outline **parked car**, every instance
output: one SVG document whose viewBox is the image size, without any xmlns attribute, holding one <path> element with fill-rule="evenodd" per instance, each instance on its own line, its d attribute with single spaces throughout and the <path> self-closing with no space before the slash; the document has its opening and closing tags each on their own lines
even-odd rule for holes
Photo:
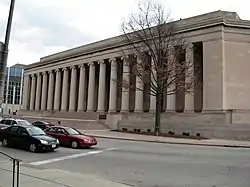
<svg viewBox="0 0 250 187">
<path fill-rule="evenodd" d="M 13 125 L 1 130 L 0 139 L 1 142 L 3 147 L 13 147 L 17 148 L 26 149 L 32 152 L 43 151 L 52 151 L 58 148 L 59 148 L 59 140 L 46 134 L 44 131 L 37 127 L 30 125 Z"/>
<path fill-rule="evenodd" d="M 45 128 L 45 133 L 58 139 L 60 143 L 60 145 L 69 146 L 75 149 L 78 148 L 82 147 L 85 148 L 89 148 L 89 147 L 97 145 L 97 141 L 94 137 L 88 136 L 84 134 L 73 128 L 60 126 L 53 126 L 55 127 L 50 127 L 46 129 Z"/>
<path fill-rule="evenodd" d="M 36 121 L 32 123 L 32 125 L 38 127 L 43 130 L 52 126 L 55 126 L 49 122 L 45 121 Z"/>
<path fill-rule="evenodd" d="M 14 125 L 23 125 L 27 126 L 32 125 L 31 123 L 26 120 L 18 118 L 17 119 L 15 118 L 3 118 L 0 122 L 0 129 L 8 127 Z"/>
</svg>

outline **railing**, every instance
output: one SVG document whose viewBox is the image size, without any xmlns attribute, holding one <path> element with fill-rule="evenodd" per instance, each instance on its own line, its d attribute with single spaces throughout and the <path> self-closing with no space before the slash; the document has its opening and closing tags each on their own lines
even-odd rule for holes
<svg viewBox="0 0 250 187">
<path fill-rule="evenodd" d="M 2 155 L 8 158 L 12 161 L 12 187 L 19 187 L 19 182 L 20 166 L 20 162 L 21 160 L 15 158 L 1 151 L 0 150 L 0 155 Z"/>
</svg>

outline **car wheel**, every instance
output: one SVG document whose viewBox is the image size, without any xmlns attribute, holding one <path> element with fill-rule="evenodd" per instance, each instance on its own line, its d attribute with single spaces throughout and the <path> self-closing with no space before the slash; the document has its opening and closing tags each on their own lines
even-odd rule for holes
<svg viewBox="0 0 250 187">
<path fill-rule="evenodd" d="M 30 152 L 36 152 L 37 148 L 36 144 L 30 144 L 29 148 Z"/>
<path fill-rule="evenodd" d="M 3 139 L 2 144 L 3 147 L 7 147 L 8 145 L 8 140 L 7 139 Z"/>
<path fill-rule="evenodd" d="M 79 147 L 79 143 L 77 141 L 73 140 L 71 143 L 71 147 L 75 149 Z"/>
</svg>

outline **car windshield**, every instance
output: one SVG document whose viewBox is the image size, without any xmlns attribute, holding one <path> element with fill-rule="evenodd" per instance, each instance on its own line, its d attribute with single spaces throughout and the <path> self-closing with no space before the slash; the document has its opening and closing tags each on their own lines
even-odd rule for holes
<svg viewBox="0 0 250 187">
<path fill-rule="evenodd" d="M 82 134 L 80 132 L 72 128 L 66 128 L 65 130 L 71 135 L 77 135 Z"/>
<path fill-rule="evenodd" d="M 44 131 L 37 127 L 28 127 L 27 130 L 30 136 L 36 136 L 41 135 L 45 135 Z"/>
<path fill-rule="evenodd" d="M 19 120 L 16 122 L 20 125 L 25 126 L 31 125 L 28 121 L 24 120 Z"/>
</svg>

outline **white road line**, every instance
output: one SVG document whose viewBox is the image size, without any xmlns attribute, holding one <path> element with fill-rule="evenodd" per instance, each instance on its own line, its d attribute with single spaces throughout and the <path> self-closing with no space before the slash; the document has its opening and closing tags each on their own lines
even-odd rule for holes
<svg viewBox="0 0 250 187">
<path fill-rule="evenodd" d="M 29 163 L 30 165 L 39 166 L 37 165 L 42 165 L 55 162 L 71 159 L 90 155 L 98 154 L 109 151 L 115 150 L 118 148 L 111 148 L 109 149 L 102 150 L 96 151 L 92 151 L 84 153 L 75 154 L 62 157 L 55 158 L 41 161 L 37 161 L 35 162 Z"/>
</svg>

